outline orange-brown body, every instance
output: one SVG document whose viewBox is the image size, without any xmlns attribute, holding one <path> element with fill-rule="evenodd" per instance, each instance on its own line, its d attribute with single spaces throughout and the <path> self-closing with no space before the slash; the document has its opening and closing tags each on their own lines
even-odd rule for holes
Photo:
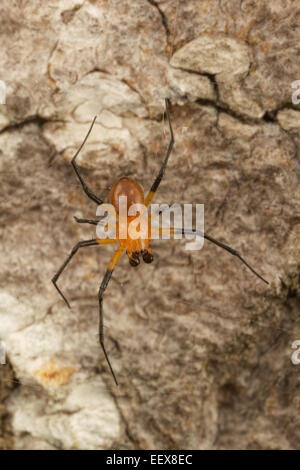
<svg viewBox="0 0 300 470">
<path fill-rule="evenodd" d="M 116 230 L 118 239 L 120 239 L 120 243 L 126 250 L 131 265 L 136 267 L 139 263 L 139 256 L 142 255 L 143 259 L 146 263 L 152 262 L 153 258 L 149 244 L 150 225 L 148 221 L 148 231 L 147 236 L 134 239 L 130 236 L 129 228 L 131 222 L 142 215 L 139 213 L 133 216 L 128 216 L 128 209 L 134 204 L 145 204 L 145 200 L 143 191 L 140 185 L 129 177 L 122 177 L 112 186 L 110 193 L 110 203 L 114 206 L 118 218 Z M 127 196 L 126 218 L 125 220 L 119 217 L 120 214 L 119 201 L 120 196 Z M 120 231 L 126 234 L 124 238 L 120 238 Z"/>
</svg>

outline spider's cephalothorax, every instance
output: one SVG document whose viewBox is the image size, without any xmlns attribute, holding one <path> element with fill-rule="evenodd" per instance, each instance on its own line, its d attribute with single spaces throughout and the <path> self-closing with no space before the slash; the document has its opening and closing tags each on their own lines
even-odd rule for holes
<svg viewBox="0 0 300 470">
<path fill-rule="evenodd" d="M 131 206 L 138 204 L 144 205 L 144 193 L 140 185 L 132 179 L 127 177 L 122 177 L 112 186 L 110 193 L 110 202 L 115 208 L 118 219 L 116 229 L 117 237 L 120 241 L 121 246 L 125 249 L 131 266 L 135 267 L 140 264 L 140 256 L 142 257 L 145 263 L 150 263 L 153 261 L 153 257 L 149 243 L 148 235 L 140 238 L 134 239 L 131 237 L 129 229 L 130 223 L 140 215 L 133 216 L 129 216 L 128 212 Z M 126 196 L 127 205 L 125 209 L 126 211 L 126 220 L 122 222 L 123 221 L 119 218 L 120 212 L 120 196 Z M 123 233 L 126 232 L 126 238 L 120 239 L 120 229 L 124 228 Z M 126 223 L 126 227 L 121 226 L 125 221 Z M 150 226 L 148 226 L 148 230 L 150 230 Z"/>
<path fill-rule="evenodd" d="M 161 167 L 156 177 L 146 198 L 141 187 L 134 181 L 130 178 L 124 177 L 117 181 L 112 188 L 110 194 L 110 202 L 115 208 L 117 217 L 116 238 L 112 239 L 103 239 L 95 238 L 77 243 L 72 250 L 70 254 L 52 279 L 53 284 L 68 306 L 70 306 L 66 298 L 59 288 L 56 283 L 59 277 L 71 259 L 80 248 L 90 246 L 104 245 L 112 243 L 119 243 L 119 246 L 115 252 L 109 264 L 99 289 L 98 297 L 99 301 L 99 339 L 106 360 L 114 379 L 117 385 L 117 380 L 106 351 L 104 343 L 103 305 L 103 295 L 115 268 L 123 252 L 126 250 L 131 265 L 136 266 L 139 264 L 141 255 L 145 263 L 151 263 L 153 259 L 149 242 L 151 232 L 150 229 L 151 222 L 149 217 L 147 220 L 148 232 L 144 237 L 135 238 L 130 234 L 129 225 L 131 221 L 138 223 L 136 219 L 139 215 L 132 215 L 128 214 L 128 209 L 134 204 L 143 204 L 147 209 L 164 175 L 168 160 L 172 150 L 174 142 L 173 132 L 169 110 L 169 102 L 166 98 L 166 113 L 169 125 L 170 133 L 170 139 L 169 146 Z M 100 205 L 104 202 L 96 196 L 87 185 L 83 179 L 76 163 L 76 158 L 84 145 L 92 129 L 96 119 L 95 117 L 89 130 L 84 140 L 72 159 L 71 162 L 75 172 L 86 195 L 97 204 Z M 194 232 L 190 231 L 192 235 L 198 235 L 220 247 L 240 259 L 255 275 L 268 284 L 241 256 L 238 252 L 230 247 L 206 234 L 198 231 Z M 125 218 L 119 217 L 119 200 L 120 196 L 127 196 L 127 201 L 126 214 Z M 100 221 L 74 218 L 79 223 L 86 223 L 96 225 Z M 170 228 L 168 234 L 183 233 L 188 234 L 189 232 L 182 229 Z M 164 229 L 159 228 L 159 235 L 162 235 Z M 126 222 L 127 227 L 125 231 L 122 224 Z"/>
</svg>

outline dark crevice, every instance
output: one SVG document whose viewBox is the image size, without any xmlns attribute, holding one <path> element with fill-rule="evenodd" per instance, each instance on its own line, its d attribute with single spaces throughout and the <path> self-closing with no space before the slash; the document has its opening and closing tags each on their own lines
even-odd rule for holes
<svg viewBox="0 0 300 470">
<path fill-rule="evenodd" d="M 213 86 L 216 98 L 216 100 L 211 99 L 207 98 L 207 99 L 200 98 L 196 100 L 196 103 L 207 106 L 211 106 L 215 108 L 218 112 L 222 112 L 226 113 L 230 115 L 236 119 L 246 124 L 255 124 L 259 123 L 264 120 L 264 116 L 261 118 L 252 118 L 249 116 L 237 112 L 233 110 L 224 102 L 220 99 L 218 85 L 215 74 L 203 73 L 188 69 L 179 67 L 179 69 L 189 73 L 193 73 L 202 77 L 206 77 L 209 79 Z M 268 121 L 268 118 L 265 120 Z"/>
<path fill-rule="evenodd" d="M 262 122 L 269 123 L 273 123 L 277 124 L 281 127 L 279 121 L 278 123 L 277 116 L 278 110 L 274 110 L 266 111 L 262 117 L 260 118 L 251 117 L 240 113 L 231 109 L 226 102 L 222 102 L 218 97 L 216 101 L 209 99 L 200 99 L 196 100 L 196 103 L 207 106 L 211 106 L 215 108 L 219 113 L 225 113 L 238 120 L 242 123 L 250 125 L 257 124 L 261 124 Z"/>
<path fill-rule="evenodd" d="M 262 120 L 264 120 L 264 116 L 261 118 L 253 118 L 244 115 L 232 110 L 226 103 L 218 101 L 217 102 L 213 100 L 207 99 L 199 99 L 195 101 L 197 102 L 195 103 L 206 106 L 211 106 L 215 108 L 217 112 L 221 113 L 225 113 L 229 115 L 242 123 L 250 125 L 253 124 L 257 124 L 261 123 Z"/>
<path fill-rule="evenodd" d="M 5 132 L 10 131 L 20 130 L 28 124 L 35 124 L 40 127 L 46 123 L 49 122 L 64 122 L 58 120 L 52 121 L 37 115 L 26 118 L 25 120 L 16 123 L 12 123 L 8 125 L 1 130 L 0 135 Z"/>
<path fill-rule="evenodd" d="M 274 111 L 278 112 L 284 109 L 289 109 L 293 110 L 298 111 L 300 112 L 300 104 L 298 105 L 294 104 L 290 102 L 285 102 L 287 103 L 284 103 L 279 107 L 275 110 L 272 111 L 276 112 Z"/>
<path fill-rule="evenodd" d="M 167 41 L 168 46 L 169 46 L 170 32 L 168 25 L 167 19 L 164 13 L 160 8 L 158 4 L 153 0 L 147 0 L 148 4 L 149 3 L 156 8 L 159 13 L 161 17 L 162 23 L 166 33 Z"/>
<path fill-rule="evenodd" d="M 262 118 L 265 122 L 273 122 L 277 123 L 277 119 L 276 114 L 277 116 L 277 111 L 266 111 Z"/>
<path fill-rule="evenodd" d="M 90 70 L 83 75 L 83 77 L 84 77 L 90 74 L 98 72 L 99 73 L 101 73 L 109 75 L 115 78 L 117 78 L 117 77 L 109 72 L 105 69 L 100 68 L 97 66 L 96 66 L 91 70 Z"/>
<path fill-rule="evenodd" d="M 300 105 L 295 105 L 289 102 L 283 104 L 279 107 L 275 109 L 265 111 L 262 117 L 260 118 L 251 117 L 234 110 L 230 108 L 228 104 L 222 101 L 219 94 L 218 83 L 216 79 L 216 75 L 207 73 L 203 73 L 193 70 L 180 67 L 174 67 L 186 72 L 195 74 L 209 79 L 213 86 L 216 98 L 216 100 L 199 98 L 195 102 L 201 105 L 211 106 L 215 108 L 218 112 L 223 112 L 229 115 L 243 123 L 248 124 L 259 124 L 262 122 L 270 123 L 270 122 L 278 124 L 281 127 L 278 121 L 277 116 L 278 112 L 284 109 L 288 109 L 298 111 L 300 112 Z"/>
<path fill-rule="evenodd" d="M 122 84 L 123 83 L 134 92 L 140 96 L 139 92 L 138 91 L 130 82 L 130 81 L 124 78 L 125 79 L 121 79 Z"/>
</svg>

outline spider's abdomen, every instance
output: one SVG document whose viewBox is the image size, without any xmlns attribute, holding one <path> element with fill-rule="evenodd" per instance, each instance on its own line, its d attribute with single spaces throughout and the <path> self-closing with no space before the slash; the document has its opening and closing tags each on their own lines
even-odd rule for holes
<svg viewBox="0 0 300 470">
<path fill-rule="evenodd" d="M 136 204 L 144 204 L 144 194 L 142 189 L 138 183 L 131 179 L 126 177 L 123 177 L 115 183 L 111 189 L 110 194 L 110 200 L 111 204 L 115 207 L 117 213 L 119 213 L 119 196 L 127 196 L 127 215 L 128 213 L 128 209 L 131 205 Z"/>
<path fill-rule="evenodd" d="M 130 231 L 130 223 L 140 216 L 140 211 L 137 207 L 137 215 L 128 216 L 128 209 L 134 204 L 144 204 L 144 194 L 140 185 L 130 178 L 124 177 L 115 183 L 110 192 L 110 202 L 115 207 L 117 215 L 119 215 L 119 196 L 127 196 L 127 216 L 125 221 L 120 219 L 117 221 L 117 237 L 121 238 L 120 241 L 126 251 L 132 266 L 137 266 L 139 263 L 139 256 L 142 255 L 145 262 L 151 262 L 153 258 L 149 250 L 149 234 L 148 236 L 149 229 L 145 236 L 142 235 L 137 238 L 132 238 Z M 120 237 L 120 233 L 124 233 L 126 238 Z"/>
</svg>

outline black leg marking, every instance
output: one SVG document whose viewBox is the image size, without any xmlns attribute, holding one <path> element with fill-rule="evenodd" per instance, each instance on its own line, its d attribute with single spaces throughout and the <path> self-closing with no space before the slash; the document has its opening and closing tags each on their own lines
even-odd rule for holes
<svg viewBox="0 0 300 470">
<path fill-rule="evenodd" d="M 76 244 L 73 248 L 70 254 L 52 279 L 52 281 L 55 287 L 69 308 L 71 308 L 69 303 L 68 301 L 62 292 L 59 288 L 56 283 L 59 277 L 63 271 L 74 255 L 75 255 L 79 248 L 87 246 L 94 246 L 98 245 L 98 243 L 95 238 L 90 240 L 84 241 L 83 241 Z"/>
</svg>

